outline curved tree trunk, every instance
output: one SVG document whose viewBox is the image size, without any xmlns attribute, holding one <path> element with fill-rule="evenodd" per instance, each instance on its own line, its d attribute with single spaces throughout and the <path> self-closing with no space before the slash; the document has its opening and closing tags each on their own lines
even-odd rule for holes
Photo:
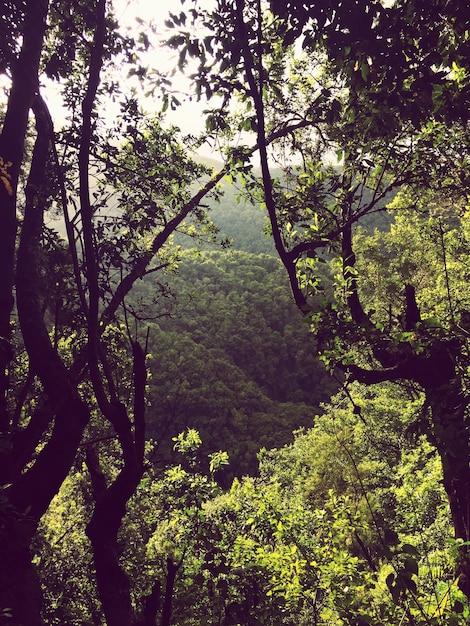
<svg viewBox="0 0 470 626">
<path fill-rule="evenodd" d="M 145 391 L 146 377 L 145 354 L 138 343 L 133 343 L 134 401 L 134 424 L 129 420 L 125 406 L 118 402 L 109 403 L 105 408 L 105 415 L 116 431 L 122 451 L 124 466 L 113 483 L 107 486 L 105 477 L 101 469 L 97 452 L 91 446 L 87 451 L 87 464 L 90 474 L 95 502 L 95 508 L 86 532 L 92 544 L 98 591 L 106 618 L 107 626 L 133 626 L 136 619 L 131 599 L 130 582 L 119 561 L 118 536 L 119 530 L 126 511 L 126 505 L 134 493 L 141 479 L 144 467 L 145 417 Z"/>
<path fill-rule="evenodd" d="M 0 363 L 0 486 L 11 482 L 13 463 L 11 433 L 11 421 L 7 403 L 8 381 L 8 367 L 12 356 L 10 318 L 13 304 L 14 262 L 17 226 L 16 205 L 18 177 L 23 158 L 24 144 L 29 112 L 33 99 L 38 87 L 38 74 L 40 57 L 45 33 L 48 0 L 28 0 L 25 4 L 25 16 L 22 48 L 18 59 L 12 66 L 12 84 L 0 139 Z M 38 581 L 31 563 L 30 538 L 35 530 L 35 525 L 17 511 L 3 495 L 0 504 L 4 524 L 0 528 L 0 609 L 10 609 L 16 620 L 26 626 L 40 625 L 41 592 Z"/>
<path fill-rule="evenodd" d="M 354 365 L 348 367 L 356 380 L 367 385 L 388 381 L 408 380 L 416 382 L 424 389 L 426 396 L 426 403 L 430 411 L 430 422 L 427 434 L 429 441 L 436 449 L 441 460 L 444 486 L 447 496 L 453 524 L 455 539 L 462 542 L 459 552 L 456 568 L 460 588 L 470 599 L 470 552 L 468 542 L 470 542 L 470 434 L 468 426 L 467 406 L 457 368 L 455 353 L 458 348 L 447 342 L 436 339 L 433 346 L 423 355 L 412 355 L 404 358 L 394 366 L 380 370 L 366 370 Z"/>
<path fill-rule="evenodd" d="M 87 466 L 90 472 L 95 500 L 95 506 L 93 514 L 87 528 L 87 533 L 92 545 L 98 592 L 106 619 L 107 626 L 133 626 L 135 619 L 131 598 L 129 578 L 119 563 L 118 533 L 124 516 L 126 512 L 126 504 L 134 493 L 142 475 L 142 464 L 129 459 L 125 460 L 125 466 L 112 484 L 107 487 L 105 478 L 100 467 L 98 454 L 90 447 L 87 451 Z"/>
<path fill-rule="evenodd" d="M 133 493 L 138 482 L 127 470 L 122 470 L 117 479 L 108 487 L 100 466 L 98 456 L 94 448 L 88 448 L 87 453 L 87 465 L 91 478 L 95 500 L 95 506 L 93 514 L 87 528 L 87 533 L 92 545 L 98 592 L 106 619 L 107 626 L 133 626 L 134 616 L 130 592 L 130 582 L 119 562 L 118 534 L 121 523 L 126 511 L 126 503 Z"/>
<path fill-rule="evenodd" d="M 463 544 L 459 547 L 456 573 L 459 577 L 459 586 L 465 595 L 470 598 L 470 534 L 470 446 L 468 424 L 466 417 L 466 406 L 461 389 L 454 378 L 448 380 L 439 386 L 426 390 L 427 399 L 432 415 L 432 423 L 429 438 L 437 450 L 441 460 L 443 473 L 443 483 L 448 499 L 454 529 L 455 539 L 460 540 Z"/>
<path fill-rule="evenodd" d="M 10 444 L 8 436 L 10 427 L 10 418 L 7 406 L 6 396 L 8 389 L 8 365 L 13 355 L 10 343 L 11 335 L 10 318 L 13 307 L 14 262 L 17 227 L 16 205 L 18 179 L 23 158 L 24 144 L 29 112 L 38 86 L 38 72 L 45 31 L 49 0 L 28 0 L 26 4 L 22 47 L 18 60 L 12 64 L 12 84 L 0 139 L 0 325 L 0 432 L 4 443 L 0 447 L 0 484 L 9 483 L 9 462 L 8 455 Z"/>
<path fill-rule="evenodd" d="M 7 499 L 7 523 L 1 532 L 0 589 L 0 607 L 11 611 L 15 623 L 27 625 L 40 624 L 41 593 L 31 561 L 30 544 L 40 519 L 59 490 L 72 465 L 84 429 L 89 420 L 89 412 L 85 403 L 80 399 L 64 365 L 52 344 L 43 317 L 41 295 L 38 288 L 40 281 L 40 269 L 39 254 L 43 221 L 44 204 L 47 196 L 46 181 L 46 168 L 50 152 L 51 123 L 38 98 L 33 106 L 36 116 L 37 135 L 26 192 L 25 212 L 18 251 L 18 262 L 16 282 L 18 313 L 23 337 L 30 361 L 31 369 L 40 380 L 48 399 L 45 420 L 41 415 L 39 421 L 45 429 L 53 416 L 54 424 L 48 441 L 31 466 L 25 470 L 13 458 L 14 478 L 5 492 Z M 34 440 L 40 439 L 42 433 L 35 431 Z M 29 461 L 31 455 L 27 453 L 25 461 Z"/>
</svg>

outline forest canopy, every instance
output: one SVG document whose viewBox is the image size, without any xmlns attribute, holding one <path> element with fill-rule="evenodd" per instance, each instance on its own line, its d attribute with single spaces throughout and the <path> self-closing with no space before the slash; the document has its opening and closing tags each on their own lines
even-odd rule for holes
<svg viewBox="0 0 470 626">
<path fill-rule="evenodd" d="M 470 620 L 470 444 L 468 398 L 469 367 L 470 159 L 470 6 L 456 0 L 372 0 L 305 2 L 286 0 L 215 0 L 211 3 L 184 2 L 149 23 L 139 17 L 132 29 L 120 23 L 123 6 L 108 0 L 7 0 L 0 16 L 0 71 L 2 75 L 0 150 L 0 620 L 1 626 L 86 625 L 105 626 L 274 625 L 462 625 Z M 178 130 L 173 113 L 204 111 L 190 135 Z M 173 54 L 175 68 L 162 67 L 162 44 Z M 210 147 L 215 160 L 200 157 Z"/>
</svg>

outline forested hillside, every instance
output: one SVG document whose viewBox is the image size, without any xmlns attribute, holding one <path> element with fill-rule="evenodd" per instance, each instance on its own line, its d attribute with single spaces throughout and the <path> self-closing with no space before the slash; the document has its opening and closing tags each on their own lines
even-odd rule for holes
<svg viewBox="0 0 470 626">
<path fill-rule="evenodd" d="M 225 450 L 230 455 L 230 474 L 257 473 L 256 454 L 261 447 L 279 447 L 292 439 L 292 431 L 300 427 L 310 427 L 321 403 L 327 401 L 339 384 L 326 371 L 316 354 L 315 339 L 291 300 L 284 274 L 277 257 L 232 250 L 205 252 L 184 251 L 177 275 L 170 278 L 169 285 L 175 300 L 171 315 L 151 325 L 149 347 L 151 355 L 149 388 L 148 433 L 171 448 L 171 439 L 188 427 L 198 429 L 203 441 L 202 452 Z M 151 301 L 154 288 L 150 276 L 137 292 L 143 301 Z M 240 222 L 240 239 L 251 228 L 253 245 L 257 245 L 252 220 Z M 252 215 L 258 209 L 245 207 L 242 214 Z M 158 312 L 158 305 L 147 309 L 149 316 Z M 263 240 L 262 233 L 258 231 L 259 242 Z M 225 219 L 230 229 L 230 218 Z"/>
<path fill-rule="evenodd" d="M 171 5 L 124 0 L 6 0 L 0 20 L 0 626 L 467 626 L 470 622 L 470 208 L 470 6 L 458 0 L 321 0 L 219 0 Z M 190 131 L 183 133 L 174 122 L 178 117 Z"/>
<path fill-rule="evenodd" d="M 270 237 L 269 225 L 265 215 L 258 203 L 254 206 L 241 195 L 243 187 L 233 182 L 224 181 L 222 187 L 223 195 L 220 202 L 211 202 L 211 210 L 210 215 L 212 220 L 219 230 L 219 237 L 225 237 L 230 241 L 233 248 L 242 251 L 255 254 L 276 254 L 272 238 Z"/>
</svg>

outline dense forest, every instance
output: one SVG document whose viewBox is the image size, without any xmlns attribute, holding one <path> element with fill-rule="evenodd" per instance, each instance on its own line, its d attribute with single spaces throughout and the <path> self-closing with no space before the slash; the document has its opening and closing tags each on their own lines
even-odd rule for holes
<svg viewBox="0 0 470 626">
<path fill-rule="evenodd" d="M 171 450 L 172 438 L 188 428 L 196 428 L 202 439 L 200 454 L 205 457 L 211 450 L 225 450 L 231 461 L 224 473 L 230 476 L 257 473 L 257 453 L 261 447 L 279 447 L 291 440 L 293 429 L 311 426 L 322 402 L 326 402 L 341 383 L 329 373 L 318 358 L 314 336 L 291 300 L 287 279 L 270 240 L 263 232 L 264 217 L 258 207 L 235 200 L 236 196 L 229 187 L 220 202 L 211 209 L 212 221 L 218 230 L 217 240 L 230 240 L 230 248 L 221 250 L 216 242 L 191 248 L 192 238 L 181 238 L 182 253 L 175 272 L 166 277 L 156 299 L 154 279 L 150 274 L 134 290 L 132 304 L 141 317 L 148 317 L 150 361 L 147 420 L 149 436 L 161 443 L 158 459 L 163 462 Z"/>
<path fill-rule="evenodd" d="M 159 6 L 147 23 L 140 15 L 131 26 L 123 19 L 133 0 L 5 0 L 0 15 L 0 445 L 0 626 L 464 626 L 470 622 L 470 434 L 469 430 L 470 316 L 470 124 L 470 6 L 457 0 L 344 0 L 309 3 L 295 0 L 219 0 L 175 6 L 164 16 Z M 179 109 L 195 120 L 194 132 L 183 134 L 172 121 Z M 172 68 L 164 66 L 162 49 L 171 51 Z M 214 160 L 200 154 L 208 146 L 218 152 Z"/>
</svg>

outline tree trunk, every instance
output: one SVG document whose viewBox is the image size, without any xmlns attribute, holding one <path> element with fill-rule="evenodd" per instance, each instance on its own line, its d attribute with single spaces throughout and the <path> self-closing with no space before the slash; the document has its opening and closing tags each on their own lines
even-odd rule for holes
<svg viewBox="0 0 470 626">
<path fill-rule="evenodd" d="M 38 87 L 38 70 L 45 32 L 49 0 L 27 0 L 25 7 L 25 16 L 22 47 L 18 60 L 11 66 L 12 84 L 0 140 L 0 368 L 0 486 L 11 482 L 12 474 L 11 434 L 10 429 L 11 423 L 7 400 L 9 384 L 8 367 L 12 356 L 10 318 L 13 304 L 14 263 L 17 227 L 16 206 L 18 179 L 23 158 L 24 144 L 29 112 L 33 99 Z M 35 531 L 35 524 L 19 513 L 3 495 L 1 501 L 3 524 L 0 528 L 0 609 L 9 609 L 16 623 L 26 626 L 40 626 L 41 592 L 39 582 L 31 562 L 30 541 Z"/>
<path fill-rule="evenodd" d="M 165 589 L 165 593 L 162 608 L 160 626 L 171 626 L 172 606 L 175 582 L 177 573 L 182 563 L 182 560 L 176 563 L 169 557 L 167 559 L 167 571 Z"/>
<path fill-rule="evenodd" d="M 126 512 L 126 505 L 134 493 L 141 479 L 144 467 L 145 429 L 145 389 L 147 373 L 145 362 L 146 354 L 138 343 L 134 342 L 133 347 L 134 424 L 131 423 L 125 406 L 116 399 L 102 402 L 101 408 L 105 418 L 113 425 L 121 447 L 124 465 L 114 482 L 108 486 L 100 465 L 97 451 L 91 446 L 87 451 L 87 465 L 89 469 L 95 503 L 94 511 L 86 532 L 92 544 L 98 591 L 108 626 L 132 626 L 136 621 L 130 593 L 130 582 L 119 562 L 118 535 L 121 524 Z M 100 383 L 94 379 L 94 387 L 98 387 Z"/>
<path fill-rule="evenodd" d="M 158 579 L 152 587 L 151 592 L 149 595 L 143 598 L 143 604 L 142 619 L 139 626 L 156 626 L 156 617 L 160 607 L 161 595 L 161 583 Z"/>
<path fill-rule="evenodd" d="M 413 355 L 404 358 L 394 366 L 380 370 L 367 370 L 354 365 L 348 366 L 355 380 L 369 385 L 385 381 L 409 380 L 418 383 L 425 391 L 427 405 L 432 413 L 427 435 L 430 442 L 436 449 L 441 459 L 444 486 L 448 500 L 452 519 L 455 538 L 463 543 L 459 550 L 455 573 L 459 578 L 459 587 L 470 600 L 470 554 L 469 545 L 465 545 L 470 539 L 470 438 L 467 415 L 467 405 L 458 371 L 456 359 L 460 346 L 437 339 L 424 355 Z"/>
<path fill-rule="evenodd" d="M 41 614 L 42 600 L 42 592 L 36 570 L 32 563 L 30 548 L 30 542 L 36 530 L 36 525 L 25 516 L 19 516 L 13 511 L 6 511 L 6 519 L 1 520 L 4 524 L 0 534 L 0 553 L 1 557 L 0 572 L 0 611 L 5 608 L 12 616 L 12 620 L 5 623 L 12 626 L 42 626 Z"/>
<path fill-rule="evenodd" d="M 37 135 L 26 192 L 25 213 L 18 252 L 16 287 L 19 320 L 32 371 L 39 377 L 48 398 L 51 413 L 55 418 L 53 429 L 49 439 L 29 469 L 16 467 L 17 475 L 5 492 L 7 497 L 8 524 L 2 529 L 0 571 L 0 608 L 11 609 L 14 622 L 26 626 L 40 624 L 40 593 L 31 562 L 29 547 L 38 522 L 59 490 L 72 465 L 84 429 L 89 419 L 88 408 L 79 397 L 63 363 L 52 345 L 43 317 L 41 296 L 39 292 L 40 276 L 39 250 L 43 221 L 44 202 L 47 195 L 46 184 L 46 167 L 49 155 L 51 122 L 40 106 L 40 102 L 36 102 Z M 49 422 L 48 417 L 40 421 L 45 428 Z M 41 433 L 34 433 L 40 439 Z"/>
<path fill-rule="evenodd" d="M 95 499 L 95 506 L 93 514 L 86 531 L 92 545 L 98 592 L 106 619 L 107 626 L 132 626 L 134 622 L 134 614 L 132 606 L 130 591 L 130 582 L 119 562 L 118 534 L 121 523 L 126 511 L 126 504 L 129 498 L 133 493 L 140 478 L 133 476 L 125 467 L 120 473 L 115 481 L 108 487 L 99 463 L 99 456 L 93 448 L 88 448 L 86 457 L 88 470 L 89 470 Z"/>
<path fill-rule="evenodd" d="M 133 345 L 134 422 L 134 432 L 125 407 L 122 403 L 115 401 L 105 406 L 105 416 L 115 429 L 121 446 L 124 465 L 114 482 L 107 487 L 105 477 L 101 469 L 98 455 L 92 446 L 87 451 L 87 464 L 90 474 L 95 502 L 94 512 L 87 528 L 87 534 L 92 544 L 98 590 L 108 626 L 132 626 L 136 621 L 131 599 L 129 579 L 119 563 L 118 534 L 126 509 L 126 505 L 134 493 L 141 479 L 143 472 L 145 433 L 145 391 L 146 379 L 145 352 L 136 341 Z"/>
<path fill-rule="evenodd" d="M 466 406 L 461 389 L 455 380 L 448 380 L 446 384 L 428 389 L 426 394 L 432 415 L 432 424 L 429 438 L 438 451 L 441 460 L 443 473 L 443 483 L 448 498 L 453 524 L 455 538 L 464 542 L 458 552 L 456 573 L 459 577 L 459 587 L 466 596 L 470 599 L 470 545 L 464 545 L 470 541 L 470 447 L 468 427 L 465 410 Z"/>
<path fill-rule="evenodd" d="M 0 484 L 5 484 L 9 482 L 8 470 L 9 434 L 10 420 L 7 404 L 8 378 L 8 365 L 13 355 L 10 343 L 11 335 L 10 318 L 13 305 L 14 265 L 17 225 L 16 207 L 18 179 L 23 158 L 24 144 L 29 112 L 34 96 L 38 88 L 38 76 L 39 64 L 45 31 L 48 8 L 48 0 L 28 0 L 26 4 L 22 47 L 18 60 L 14 61 L 11 68 L 12 84 L 0 139 L 0 324 L 0 432 L 4 443 L 0 447 L 0 456 L 7 454 L 6 458 L 0 458 Z"/>
</svg>

